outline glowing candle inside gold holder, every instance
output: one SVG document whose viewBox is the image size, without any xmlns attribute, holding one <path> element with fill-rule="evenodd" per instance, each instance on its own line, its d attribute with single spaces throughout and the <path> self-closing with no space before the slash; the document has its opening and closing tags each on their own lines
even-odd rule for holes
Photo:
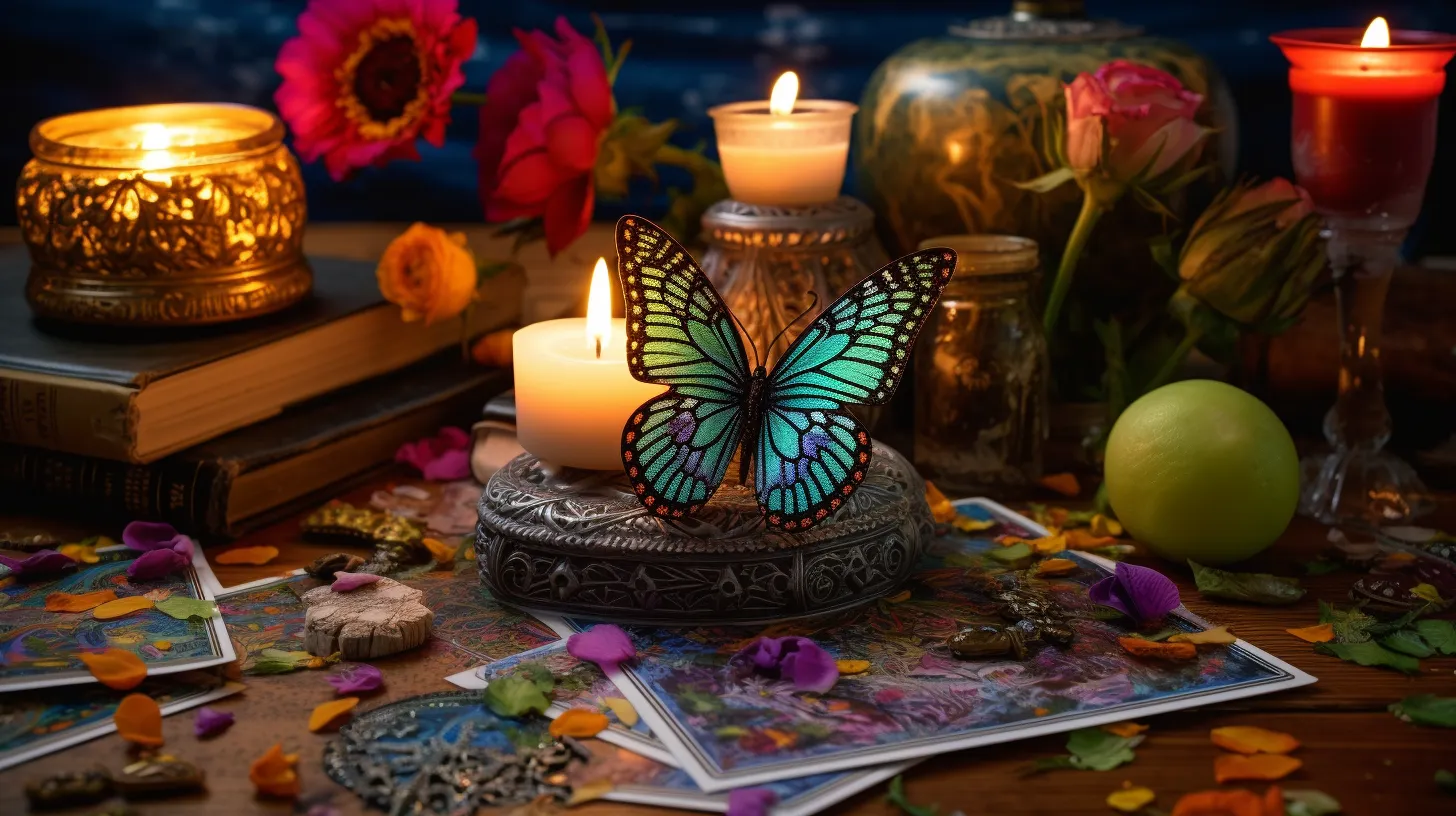
<svg viewBox="0 0 1456 816">
<path fill-rule="evenodd" d="M 230 321 L 277 311 L 308 295 L 313 281 L 301 250 L 307 203 L 297 161 L 283 145 L 284 128 L 275 115 L 254 108 L 223 104 L 170 104 L 105 109 L 61 116 L 38 123 L 29 137 L 34 158 L 24 167 L 17 186 L 17 216 L 33 262 L 25 293 L 33 311 L 41 317 L 113 325 L 192 325 Z"/>
</svg>

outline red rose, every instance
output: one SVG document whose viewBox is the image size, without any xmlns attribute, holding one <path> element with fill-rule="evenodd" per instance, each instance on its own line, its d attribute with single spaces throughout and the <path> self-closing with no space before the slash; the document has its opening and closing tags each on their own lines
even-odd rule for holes
<svg viewBox="0 0 1456 816">
<path fill-rule="evenodd" d="M 480 138 L 473 154 L 479 162 L 479 184 L 486 220 L 496 222 L 522 218 L 543 217 L 548 250 L 554 257 L 584 232 L 592 214 L 594 199 L 593 172 L 601 139 L 613 120 L 615 105 L 602 55 L 591 41 L 577 33 L 563 18 L 557 18 L 554 38 L 541 31 L 514 32 L 523 49 L 510 57 L 488 82 L 485 104 L 480 107 Z"/>
</svg>

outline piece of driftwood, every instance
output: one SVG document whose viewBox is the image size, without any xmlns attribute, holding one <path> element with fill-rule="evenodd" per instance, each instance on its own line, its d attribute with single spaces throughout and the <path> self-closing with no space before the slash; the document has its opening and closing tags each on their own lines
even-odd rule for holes
<svg viewBox="0 0 1456 816">
<path fill-rule="evenodd" d="M 381 657 L 418 646 L 425 642 L 432 630 L 433 613 L 421 603 L 422 592 L 388 578 L 381 579 L 348 592 L 334 592 L 330 586 L 318 587 L 303 594 L 302 599 L 307 608 L 305 624 L 305 648 L 312 654 L 323 657 L 340 651 L 345 660 L 364 660 Z"/>
</svg>

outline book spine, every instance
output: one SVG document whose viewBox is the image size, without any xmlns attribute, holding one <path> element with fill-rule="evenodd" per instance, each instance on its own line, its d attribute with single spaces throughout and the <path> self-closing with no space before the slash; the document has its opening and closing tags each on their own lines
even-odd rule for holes
<svg viewBox="0 0 1456 816">
<path fill-rule="evenodd" d="M 152 520 L 169 522 L 185 533 L 212 535 L 226 532 L 226 498 L 234 473 L 227 466 L 204 461 L 168 460 L 147 466 L 21 447 L 0 447 L 0 488 L 5 494 L 5 504 L 16 508 L 60 510 L 71 516 L 127 520 Z"/>
<path fill-rule="evenodd" d="M 29 446 L 63 452 L 125 461 L 134 458 L 136 416 L 134 401 L 137 392 L 130 387 L 0 369 L 0 443 Z"/>
</svg>

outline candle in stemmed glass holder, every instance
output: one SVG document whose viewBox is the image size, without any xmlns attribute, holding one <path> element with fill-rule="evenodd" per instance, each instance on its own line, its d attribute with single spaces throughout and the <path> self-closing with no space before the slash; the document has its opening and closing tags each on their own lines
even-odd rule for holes
<svg viewBox="0 0 1456 816">
<path fill-rule="evenodd" d="M 1289 80 L 1294 99 L 1292 150 L 1297 181 L 1308 191 L 1329 229 L 1328 252 L 1335 278 L 1340 339 L 1340 364 L 1337 402 L 1325 418 L 1324 431 L 1332 450 L 1306 460 L 1301 510 L 1326 522 L 1394 523 L 1410 518 L 1424 510 L 1426 490 L 1410 465 L 1383 449 L 1391 434 L 1391 418 L 1385 403 L 1380 364 L 1381 321 L 1390 278 L 1399 260 L 1399 247 L 1418 214 L 1435 153 L 1438 99 L 1445 83 L 1444 67 L 1456 52 L 1456 36 L 1420 31 L 1389 31 L 1384 18 L 1378 18 L 1366 29 L 1311 29 L 1283 32 L 1271 37 L 1291 63 Z"/>
</svg>

